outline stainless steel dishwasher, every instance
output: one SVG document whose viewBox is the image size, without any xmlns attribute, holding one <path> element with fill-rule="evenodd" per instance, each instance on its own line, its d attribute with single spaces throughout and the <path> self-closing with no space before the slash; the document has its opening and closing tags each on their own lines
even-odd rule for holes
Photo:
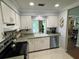
<svg viewBox="0 0 79 59">
<path fill-rule="evenodd" d="M 50 48 L 58 48 L 59 46 L 59 41 L 58 36 L 51 36 L 50 39 Z"/>
</svg>

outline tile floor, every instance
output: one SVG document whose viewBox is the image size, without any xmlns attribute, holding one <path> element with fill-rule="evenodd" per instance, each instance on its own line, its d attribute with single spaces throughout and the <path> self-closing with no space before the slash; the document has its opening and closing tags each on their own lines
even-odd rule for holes
<svg viewBox="0 0 79 59">
<path fill-rule="evenodd" d="M 73 58 L 68 54 L 61 48 L 56 48 L 58 49 L 52 49 L 43 51 L 31 53 L 29 53 L 29 59 L 75 59 Z"/>
</svg>

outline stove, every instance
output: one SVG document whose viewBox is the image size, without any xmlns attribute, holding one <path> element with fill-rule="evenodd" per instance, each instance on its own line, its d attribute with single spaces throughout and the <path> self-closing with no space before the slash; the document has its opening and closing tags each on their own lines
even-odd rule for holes
<svg viewBox="0 0 79 59">
<path fill-rule="evenodd" d="M 27 59 L 27 42 L 19 42 L 15 43 L 11 43 L 1 54 L 0 52 L 0 56 L 1 58 L 0 59 L 5 59 L 10 58 L 21 56 L 23 56 L 23 59 Z M 13 45 L 14 45 L 14 46 L 13 47 Z"/>
</svg>

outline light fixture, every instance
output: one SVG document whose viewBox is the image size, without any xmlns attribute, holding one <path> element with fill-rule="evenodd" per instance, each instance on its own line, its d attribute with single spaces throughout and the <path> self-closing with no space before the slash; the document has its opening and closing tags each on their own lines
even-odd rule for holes
<svg viewBox="0 0 79 59">
<path fill-rule="evenodd" d="M 59 7 L 60 5 L 59 4 L 55 4 L 55 7 Z"/>
<path fill-rule="evenodd" d="M 32 2 L 29 3 L 30 6 L 34 6 L 34 3 Z"/>
</svg>

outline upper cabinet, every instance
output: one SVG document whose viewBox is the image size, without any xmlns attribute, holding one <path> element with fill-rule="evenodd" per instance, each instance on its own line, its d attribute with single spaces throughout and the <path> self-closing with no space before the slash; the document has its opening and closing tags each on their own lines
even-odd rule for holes
<svg viewBox="0 0 79 59">
<path fill-rule="evenodd" d="M 2 2 L 1 1 L 2 8 L 3 18 L 3 22 L 6 24 L 15 24 L 15 12 L 5 4 Z"/>
<path fill-rule="evenodd" d="M 21 29 L 32 29 L 32 21 L 31 16 L 21 16 Z"/>
<path fill-rule="evenodd" d="M 58 20 L 57 16 L 48 16 L 47 19 L 47 27 L 58 27 Z"/>
<path fill-rule="evenodd" d="M 28 29 L 32 29 L 32 20 L 31 16 L 27 16 L 27 27 Z"/>
<path fill-rule="evenodd" d="M 3 21 L 4 27 L 4 31 L 9 31 L 16 30 L 16 29 L 20 30 L 20 15 L 19 15 L 11 8 L 3 2 L 1 2 L 2 11 Z"/>
<path fill-rule="evenodd" d="M 4 40 L 3 35 L 4 31 L 3 30 L 3 24 L 1 11 L 1 5 L 0 7 L 0 42 L 2 42 Z"/>
<path fill-rule="evenodd" d="M 16 13 L 15 23 L 16 22 L 15 24 L 18 30 L 19 28 L 20 30 L 20 15 Z"/>
</svg>

